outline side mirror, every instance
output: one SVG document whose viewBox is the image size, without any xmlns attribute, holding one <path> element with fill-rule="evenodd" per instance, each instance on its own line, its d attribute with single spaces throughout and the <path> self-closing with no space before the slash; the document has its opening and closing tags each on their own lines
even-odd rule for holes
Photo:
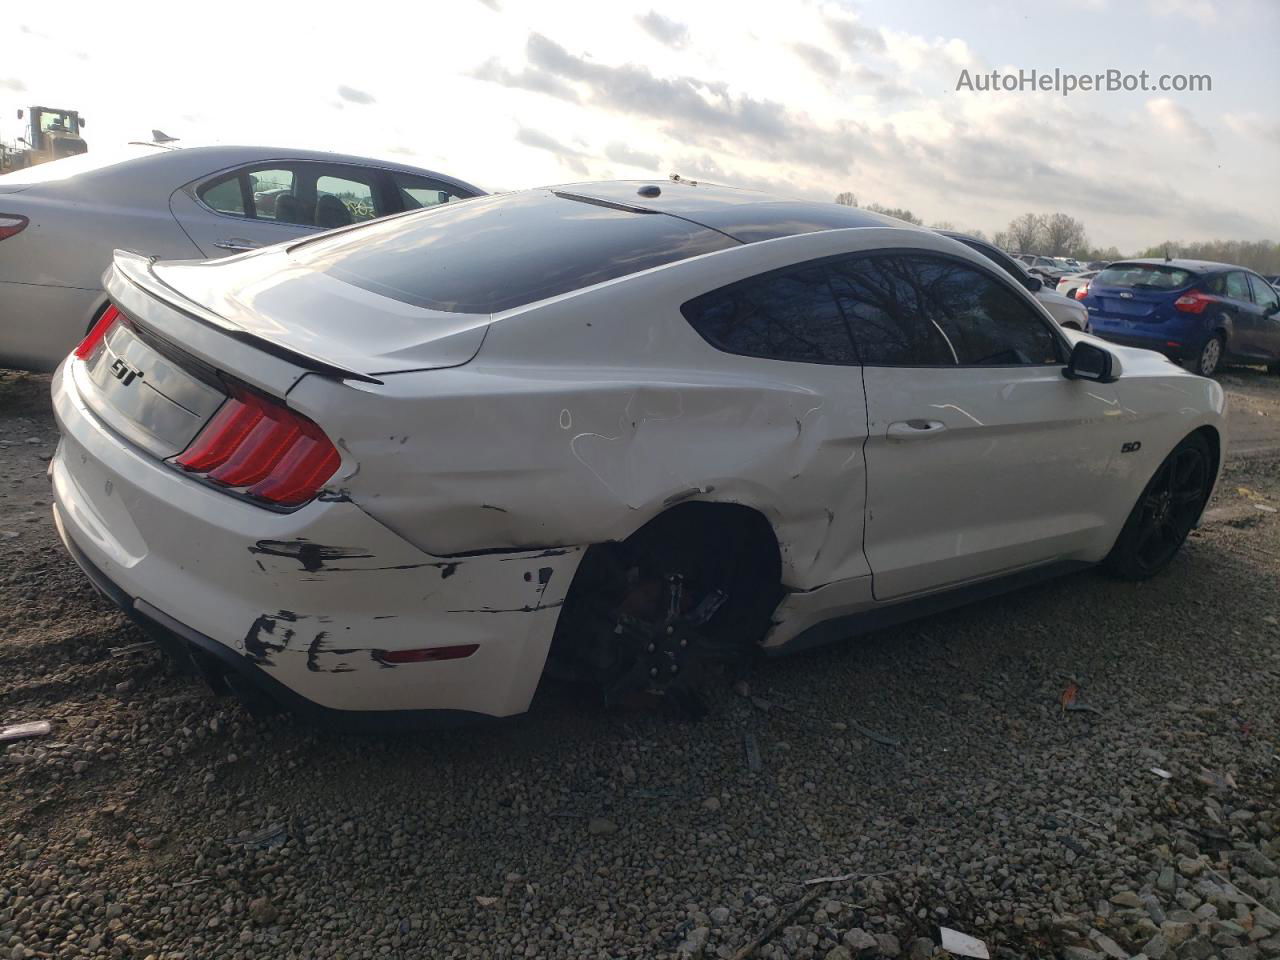
<svg viewBox="0 0 1280 960">
<path fill-rule="evenodd" d="M 82 128 L 87 125 L 86 119 L 83 117 L 79 117 L 79 126 Z"/>
<path fill-rule="evenodd" d="M 1112 383 L 1118 379 L 1114 372 L 1116 367 L 1115 360 L 1110 352 L 1090 342 L 1080 341 L 1074 345 L 1068 364 L 1063 371 L 1064 377 L 1075 380 L 1086 380 L 1101 383 Z"/>
<path fill-rule="evenodd" d="M 1026 287 L 1031 293 L 1035 293 L 1039 291 L 1043 288 L 1043 282 L 1039 277 L 1027 275 L 1024 279 L 1024 283 Z"/>
<path fill-rule="evenodd" d="M 21 121 L 24 117 L 24 109 L 17 109 L 17 119 Z"/>
</svg>

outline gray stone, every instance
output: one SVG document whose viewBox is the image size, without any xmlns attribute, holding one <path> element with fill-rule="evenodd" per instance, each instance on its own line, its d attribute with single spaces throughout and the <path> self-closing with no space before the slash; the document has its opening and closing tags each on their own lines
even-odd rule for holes
<svg viewBox="0 0 1280 960">
<path fill-rule="evenodd" d="M 1208 960 L 1215 952 L 1214 946 L 1208 937 L 1203 935 L 1198 935 L 1184 942 L 1178 952 L 1179 960 Z"/>
<path fill-rule="evenodd" d="M 1190 922 L 1170 919 L 1161 924 L 1161 932 L 1170 946 L 1177 947 L 1190 939 L 1195 934 L 1195 925 Z"/>
<path fill-rule="evenodd" d="M 1163 934 L 1158 933 L 1149 940 L 1143 947 L 1143 952 L 1152 960 L 1163 960 L 1169 953 L 1171 948 L 1168 941 Z"/>
<path fill-rule="evenodd" d="M 910 960 L 929 960 L 933 953 L 934 947 L 934 942 L 928 938 L 921 937 L 914 940 L 913 941 L 909 950 L 909 956 Z"/>
<path fill-rule="evenodd" d="M 836 946 L 829 951 L 825 956 L 825 960 L 852 960 L 853 956 L 847 948 L 843 946 Z"/>
<path fill-rule="evenodd" d="M 1114 960 L 1129 960 L 1130 952 L 1122 948 L 1111 938 L 1094 930 L 1090 935 L 1090 939 L 1097 948 Z"/>
<path fill-rule="evenodd" d="M 1119 907 L 1133 909 L 1143 909 L 1143 903 L 1140 897 L 1134 891 L 1126 890 L 1111 896 L 1110 902 Z"/>
<path fill-rule="evenodd" d="M 1064 960 L 1105 960 L 1105 956 L 1099 952 L 1082 947 L 1072 945 L 1063 947 L 1061 953 Z"/>
<path fill-rule="evenodd" d="M 615 833 L 618 829 L 616 824 L 612 821 L 606 818 L 593 818 L 589 821 L 588 830 L 591 835 L 606 835 Z"/>
<path fill-rule="evenodd" d="M 861 928 L 854 928 L 847 931 L 842 938 L 842 942 L 854 956 L 860 957 L 873 955 L 878 949 L 877 939 Z"/>
<path fill-rule="evenodd" d="M 730 920 L 730 910 L 726 907 L 721 906 L 712 909 L 709 913 L 710 919 L 714 926 L 722 927 Z"/>
<path fill-rule="evenodd" d="M 1205 864 L 1202 860 L 1183 857 L 1178 862 L 1178 869 L 1181 874 L 1189 879 L 1193 879 L 1199 876 L 1205 868 Z"/>
<path fill-rule="evenodd" d="M 1256 877 L 1275 877 L 1280 875 L 1280 870 L 1274 862 L 1256 849 L 1250 849 L 1242 854 L 1236 861 Z"/>
<path fill-rule="evenodd" d="M 1253 946 L 1234 946 L 1225 948 L 1222 952 L 1222 960 L 1256 960 L 1259 956 L 1259 950 Z"/>
<path fill-rule="evenodd" d="M 1176 888 L 1176 874 L 1172 866 L 1166 865 L 1160 871 L 1156 885 L 1158 889 L 1167 894 L 1172 894 Z"/>
<path fill-rule="evenodd" d="M 877 951 L 880 956 L 887 958 L 896 958 L 900 956 L 901 952 L 901 948 L 900 943 L 897 937 L 891 934 L 877 934 L 875 937 L 877 944 Z"/>
</svg>

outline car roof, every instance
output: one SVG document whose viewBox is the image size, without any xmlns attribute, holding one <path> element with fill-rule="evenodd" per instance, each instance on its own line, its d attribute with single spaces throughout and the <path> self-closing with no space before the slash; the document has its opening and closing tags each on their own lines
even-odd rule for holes
<svg viewBox="0 0 1280 960">
<path fill-rule="evenodd" d="M 1162 265 L 1194 271 L 1221 270 L 1229 270 L 1233 269 L 1244 270 L 1248 268 L 1219 262 L 1185 258 L 1164 259 L 1166 258 L 1138 258 L 1118 260 L 1111 263 L 1109 267 L 1116 267 L 1137 264 Z"/>
<path fill-rule="evenodd" d="M 640 212 L 662 213 L 688 220 L 747 243 L 826 230 L 865 227 L 887 227 L 921 229 L 904 221 L 857 208 L 826 202 L 787 199 L 755 190 L 683 180 L 635 180 L 562 184 L 551 188 L 558 194 Z"/>
<path fill-rule="evenodd" d="M 68 184 L 105 186 L 145 184 L 149 192 L 154 192 L 156 179 L 162 181 L 167 191 L 210 174 L 246 163 L 281 161 L 314 161 L 360 165 L 446 180 L 479 194 L 485 191 L 456 177 L 423 168 L 355 155 L 282 147 L 243 145 L 202 146 L 167 149 L 158 145 L 135 142 L 126 146 L 83 154 L 30 168 L 32 174 L 24 179 L 25 170 L 6 175 L 0 182 L 4 185 L 28 182 L 33 186 Z"/>
</svg>

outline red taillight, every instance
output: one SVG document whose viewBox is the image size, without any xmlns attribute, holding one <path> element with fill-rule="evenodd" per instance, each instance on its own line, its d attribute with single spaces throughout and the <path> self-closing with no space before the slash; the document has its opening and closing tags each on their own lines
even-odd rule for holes
<svg viewBox="0 0 1280 960">
<path fill-rule="evenodd" d="M 87 359 L 104 339 L 107 333 L 122 315 L 114 305 L 109 305 L 87 335 L 74 351 L 74 356 L 78 359 L 83 360 Z"/>
<path fill-rule="evenodd" d="M 247 390 L 235 390 L 186 450 L 172 460 L 188 472 L 199 473 L 219 485 L 236 488 L 250 496 L 285 506 L 299 505 L 314 497 L 341 464 L 338 451 L 315 423 L 279 403 Z"/>
<path fill-rule="evenodd" d="M 1076 300 L 1083 300 L 1088 294 L 1089 286 L 1086 284 L 1075 289 L 1074 296 Z"/>
<path fill-rule="evenodd" d="M 28 218 L 24 216 L 18 215 L 0 213 L 0 240 L 4 240 L 17 234 L 26 228 L 29 222 Z"/>
<path fill-rule="evenodd" d="M 1174 307 L 1180 311 L 1195 314 L 1200 314 L 1210 304 L 1214 302 L 1211 298 L 1198 291 L 1192 291 L 1179 297 L 1174 303 Z"/>
<path fill-rule="evenodd" d="M 451 646 L 390 651 L 375 651 L 375 658 L 384 664 L 399 664 L 423 662 L 435 662 L 470 657 L 478 648 L 478 644 L 464 644 Z"/>
</svg>

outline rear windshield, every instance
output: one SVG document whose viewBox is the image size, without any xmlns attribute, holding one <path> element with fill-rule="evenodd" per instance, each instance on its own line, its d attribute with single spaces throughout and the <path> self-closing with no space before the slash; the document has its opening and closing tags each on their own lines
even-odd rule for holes
<svg viewBox="0 0 1280 960">
<path fill-rule="evenodd" d="M 1164 264 L 1115 264 L 1099 272 L 1094 282 L 1096 286 L 1108 286 L 1154 290 L 1174 290 L 1187 286 L 1195 275 L 1190 271 Z"/>
<path fill-rule="evenodd" d="M 293 256 L 340 280 L 406 303 L 448 312 L 495 313 L 675 261 L 738 245 L 737 240 L 671 215 L 640 212 L 560 197 L 548 189 L 464 200 L 412 215 L 394 218 L 293 248 Z"/>
</svg>

